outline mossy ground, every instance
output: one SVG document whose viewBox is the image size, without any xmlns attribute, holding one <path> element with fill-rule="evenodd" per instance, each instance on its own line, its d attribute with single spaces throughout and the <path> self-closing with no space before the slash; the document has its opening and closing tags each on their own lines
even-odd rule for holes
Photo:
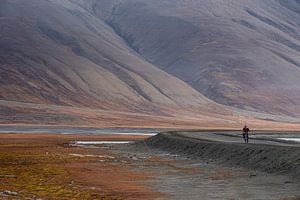
<svg viewBox="0 0 300 200">
<path fill-rule="evenodd" d="M 11 152 L 0 152 L 0 164 L 1 168 L 0 175 L 15 175 L 17 178 L 1 178 L 0 187 L 0 191 L 6 190 L 17 191 L 19 195 L 12 198 L 17 199 L 33 198 L 52 199 L 121 199 L 112 196 L 101 194 L 91 190 L 81 189 L 71 184 L 71 178 L 68 172 L 61 164 L 65 164 L 75 162 L 89 162 L 92 160 L 72 158 L 67 155 L 64 156 L 60 155 L 43 154 L 39 153 L 35 154 L 26 152 L 27 153 L 17 152 L 19 153 Z"/>
<path fill-rule="evenodd" d="M 91 157 L 83 157 L 83 158 L 71 156 L 70 153 L 81 153 L 81 149 L 64 147 L 63 144 L 69 140 L 33 140 L 15 140 L 10 138 L 6 139 L 2 136 L 0 143 L 0 192 L 6 190 L 17 192 L 18 196 L 10 196 L 0 195 L 0 199 L 47 199 L 51 200 L 70 199 L 99 199 L 103 200 L 122 199 L 122 195 L 120 195 L 111 191 L 106 191 L 105 188 L 95 188 L 88 186 L 78 184 L 73 175 L 76 174 L 79 167 L 75 168 L 67 167 L 70 165 L 77 165 L 75 166 L 87 165 L 99 162 L 97 158 Z M 6 177 L 9 175 L 13 175 L 13 177 Z"/>
</svg>

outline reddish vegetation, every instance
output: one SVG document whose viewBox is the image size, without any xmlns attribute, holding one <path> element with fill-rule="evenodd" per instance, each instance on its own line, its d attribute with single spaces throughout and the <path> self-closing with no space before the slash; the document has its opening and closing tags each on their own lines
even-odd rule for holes
<svg viewBox="0 0 300 200">
<path fill-rule="evenodd" d="M 143 139 L 143 136 L 88 136 L 90 137 L 75 135 L 35 135 L 13 134 L 0 135 L 0 164 L 1 170 L 0 175 L 14 175 L 18 178 L 0 178 L 0 191 L 4 190 L 17 191 L 22 198 L 30 198 L 67 199 L 152 199 L 160 195 L 150 190 L 144 182 L 150 178 L 150 174 L 130 171 L 130 163 L 121 163 L 119 155 L 113 153 L 108 149 L 94 149 L 73 147 L 69 147 L 63 144 L 70 141 L 79 140 L 134 140 Z M 99 157 L 76 157 L 69 154 L 96 155 Z"/>
</svg>

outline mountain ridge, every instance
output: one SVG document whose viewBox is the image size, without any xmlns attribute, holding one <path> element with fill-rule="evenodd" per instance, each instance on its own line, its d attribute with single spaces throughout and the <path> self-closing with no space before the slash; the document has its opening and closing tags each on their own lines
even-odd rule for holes
<svg viewBox="0 0 300 200">
<path fill-rule="evenodd" d="M 98 15 L 108 22 L 119 34 L 126 38 L 134 49 L 155 65 L 186 82 L 201 93 L 219 103 L 229 105 L 238 108 L 292 115 L 299 112 L 298 100 L 299 96 L 299 71 L 298 67 L 299 49 L 299 16 L 276 1 L 250 1 L 234 2 L 226 0 L 212 2 L 204 0 L 198 2 L 188 1 L 158 1 L 146 2 L 139 0 L 129 0 L 125 1 L 96 1 L 96 6 L 100 3 Z M 269 104 L 271 98 L 278 106 Z M 145 37 L 146 31 L 151 36 Z M 284 12 L 277 13 L 281 8 Z"/>
<path fill-rule="evenodd" d="M 300 115 L 299 101 L 300 95 L 298 82 L 295 78 L 300 72 L 299 68 L 293 68 L 298 65 L 298 25 L 268 19 L 249 8 L 230 15 L 237 16 L 229 21 L 221 16 L 224 8 L 229 9 L 227 15 L 240 3 L 227 4 L 230 0 L 220 0 L 219 4 L 203 0 L 199 3 L 189 0 L 164 1 L 120 0 L 107 1 L 103 0 L 66 0 L 62 1 L 56 0 L 41 1 L 35 0 L 24 1 L 16 0 L 11 1 L 5 0 L 0 3 L 0 24 L 1 28 L 0 49 L 0 99 L 5 101 L 0 106 L 4 111 L 7 106 L 12 109 L 13 102 L 22 102 L 40 105 L 48 105 L 50 111 L 54 105 L 86 109 L 101 109 L 111 112 L 139 114 L 161 117 L 171 117 L 174 121 L 192 119 L 196 125 L 202 119 L 216 118 L 217 124 L 227 124 L 234 126 L 247 118 L 250 122 L 255 118 L 281 121 L 287 115 L 286 121 L 295 122 Z M 286 45 L 280 49 L 289 49 L 285 52 L 274 49 L 274 42 L 267 40 L 258 42 L 249 36 L 248 30 L 258 25 L 239 18 L 240 13 L 257 18 L 270 26 L 276 26 L 279 30 L 288 29 L 288 33 L 294 34 L 287 40 L 280 39 Z M 4 122 L 15 112 L 23 116 L 23 107 L 3 112 L 8 114 L 2 117 Z M 253 51 L 260 45 L 264 45 L 260 49 L 270 49 L 265 53 L 267 60 L 263 62 L 259 51 Z M 270 59 L 272 56 L 284 66 L 284 70 L 277 64 L 272 67 Z M 46 108 L 30 113 L 39 116 L 45 114 Z M 259 5 L 260 3 L 243 0 L 248 6 Z M 240 33 L 244 32 L 248 35 L 236 37 L 234 30 Z M 262 37 L 261 33 L 250 31 L 256 37 Z M 261 68 L 257 63 L 268 63 Z M 280 72 L 282 77 L 273 79 Z M 251 48 L 243 46 L 250 44 Z M 252 80 L 247 75 L 254 76 Z M 69 111 L 64 114 L 72 115 Z M 106 118 L 101 116 L 101 120 Z"/>
</svg>

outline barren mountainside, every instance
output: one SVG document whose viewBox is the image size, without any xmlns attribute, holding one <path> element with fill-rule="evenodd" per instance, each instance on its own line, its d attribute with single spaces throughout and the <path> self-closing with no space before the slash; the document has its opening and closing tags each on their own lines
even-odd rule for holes
<svg viewBox="0 0 300 200">
<path fill-rule="evenodd" d="M 118 110 L 127 109 L 147 109 L 152 110 L 151 105 L 162 104 L 173 106 L 180 105 L 185 106 L 200 106 L 205 103 L 209 103 L 209 100 L 185 83 L 163 71 L 148 62 L 128 46 L 124 40 L 114 32 L 109 25 L 75 4 L 65 1 L 8 1 L 1 3 L 1 92 L 1 99 L 38 103 L 48 103 L 62 105 L 75 105 Z"/>
<path fill-rule="evenodd" d="M 294 0 L 241 0 L 237 1 L 227 0 L 218 0 L 214 1 L 206 0 L 145 1 L 140 0 L 105 1 L 94 1 L 93 8 L 95 13 L 113 27 L 115 31 L 127 41 L 129 45 L 149 61 L 165 71 L 179 78 L 207 97 L 220 103 L 240 108 L 277 113 L 284 113 L 290 115 L 299 115 L 300 103 L 300 78 L 300 1 Z"/>
<path fill-rule="evenodd" d="M 238 1 L 226 0 L 161 0 L 25 0 L 1 0 L 0 5 L 0 97 L 1 103 L 14 102 L 95 108 L 104 110 L 147 114 L 163 116 L 178 116 L 185 112 L 202 114 L 206 116 L 211 114 L 232 116 L 232 111 L 227 106 L 235 107 L 240 109 L 294 117 L 300 117 L 300 2 L 296 0 L 242 0 Z"/>
</svg>

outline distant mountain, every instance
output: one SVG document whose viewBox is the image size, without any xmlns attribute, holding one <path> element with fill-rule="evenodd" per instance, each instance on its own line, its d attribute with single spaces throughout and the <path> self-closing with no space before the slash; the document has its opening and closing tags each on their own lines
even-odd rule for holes
<svg viewBox="0 0 300 200">
<path fill-rule="evenodd" d="M 281 116 L 300 117 L 300 2 L 296 0 L 277 1 L 273 0 L 243 0 L 239 1 L 223 0 L 214 1 L 206 0 L 92 0 L 1 0 L 0 8 L 0 99 L 4 107 L 19 102 L 41 105 L 55 105 L 78 108 L 91 108 L 114 112 L 121 112 L 178 118 L 184 117 L 197 118 L 201 116 L 209 116 L 221 119 L 226 115 L 235 122 L 236 111 L 233 107 L 243 109 L 237 112 L 252 116 L 251 111 Z"/>
<path fill-rule="evenodd" d="M 89 4 L 82 4 L 109 24 L 128 44 L 149 62 L 182 80 L 207 97 L 219 103 L 244 109 L 295 116 L 299 116 L 300 110 L 300 0 L 241 0 L 237 1 L 225 0 L 201 0 L 197 1 L 191 0 L 169 0 L 157 1 L 131 0 L 113 1 L 99 0 Z"/>
</svg>

